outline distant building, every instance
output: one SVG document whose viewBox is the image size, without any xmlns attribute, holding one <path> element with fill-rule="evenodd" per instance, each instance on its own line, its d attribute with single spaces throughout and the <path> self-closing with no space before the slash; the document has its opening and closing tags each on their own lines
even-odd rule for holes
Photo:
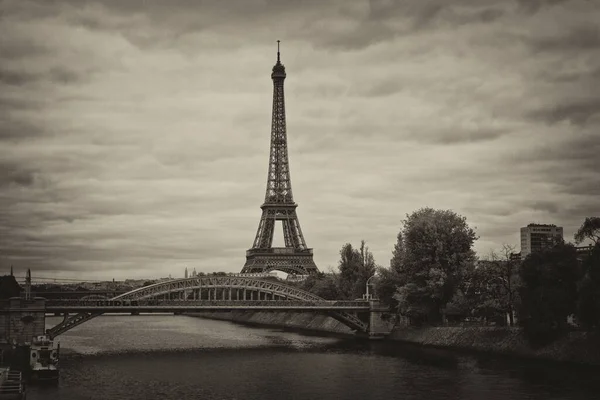
<svg viewBox="0 0 600 400">
<path fill-rule="evenodd" d="M 188 270 L 186 266 L 184 276 L 184 278 L 186 278 L 187 280 L 188 276 Z"/>
<path fill-rule="evenodd" d="M 578 257 L 582 259 L 590 256 L 594 247 L 595 246 L 591 244 L 587 246 L 583 246 L 575 247 Z"/>
<path fill-rule="evenodd" d="M 291 282 L 301 282 L 307 279 L 309 275 L 301 275 L 289 274 L 286 279 L 286 281 Z"/>
<path fill-rule="evenodd" d="M 522 260 L 520 251 L 519 253 L 511 253 L 509 257 L 510 261 L 520 262 Z"/>
<path fill-rule="evenodd" d="M 197 276 L 197 272 L 195 268 L 194 269 L 192 273 L 192 277 L 196 277 Z"/>
<path fill-rule="evenodd" d="M 552 224 L 530 224 L 525 227 L 522 227 L 520 231 L 521 241 L 521 258 L 524 259 L 530 254 L 534 252 L 539 251 L 542 249 L 551 247 L 563 240 L 563 228 Z"/>
</svg>

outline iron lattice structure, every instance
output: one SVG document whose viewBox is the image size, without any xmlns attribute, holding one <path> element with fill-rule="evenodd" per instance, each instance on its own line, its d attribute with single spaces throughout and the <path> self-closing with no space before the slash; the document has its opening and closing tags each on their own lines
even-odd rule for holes
<svg viewBox="0 0 600 400">
<path fill-rule="evenodd" d="M 216 300 L 218 288 L 221 292 L 222 300 L 232 299 L 232 290 L 241 291 L 244 304 L 237 308 L 251 310 L 257 307 L 264 308 L 264 301 L 258 300 L 266 295 L 273 310 L 279 305 L 278 310 L 293 310 L 297 305 L 279 303 L 276 299 L 297 300 L 302 302 L 302 309 L 306 310 L 321 311 L 359 332 L 367 332 L 369 324 L 360 318 L 356 311 L 367 311 L 366 303 L 362 301 L 344 302 L 328 301 L 311 293 L 274 281 L 241 276 L 206 276 L 179 279 L 158 283 L 134 290 L 114 297 L 109 300 L 143 300 L 159 298 L 175 293 L 179 293 L 186 298 L 194 297 L 194 292 L 201 295 L 195 298 L 202 297 L 202 291 L 211 299 Z M 63 321 L 46 332 L 51 337 L 55 337 L 83 323 L 103 314 L 105 310 L 98 306 L 98 311 L 91 310 L 70 316 L 67 312 Z M 220 304 L 224 306 L 228 303 L 213 302 L 214 306 Z M 195 305 L 194 301 L 187 301 L 190 306 Z"/>
<path fill-rule="evenodd" d="M 296 212 L 297 205 L 293 199 L 289 163 L 287 141 L 284 90 L 284 81 L 286 77 L 285 67 L 280 60 L 280 53 L 278 44 L 277 62 L 273 68 L 271 76 L 273 83 L 273 102 L 269 165 L 265 201 L 261 207 L 262 213 L 255 239 L 252 248 L 246 252 L 246 262 L 241 273 L 251 273 L 266 272 L 277 270 L 292 274 L 308 275 L 319 272 L 314 262 L 312 249 L 307 248 Z M 277 221 L 282 221 L 285 247 L 276 248 L 272 247 L 275 226 Z"/>
</svg>

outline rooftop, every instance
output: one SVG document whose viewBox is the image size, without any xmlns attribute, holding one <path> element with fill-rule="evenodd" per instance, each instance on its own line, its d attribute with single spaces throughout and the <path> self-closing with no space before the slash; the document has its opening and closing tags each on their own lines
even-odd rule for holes
<svg viewBox="0 0 600 400">
<path fill-rule="evenodd" d="M 554 224 L 545 224 L 531 223 L 526 226 L 528 227 L 558 227 Z"/>
</svg>

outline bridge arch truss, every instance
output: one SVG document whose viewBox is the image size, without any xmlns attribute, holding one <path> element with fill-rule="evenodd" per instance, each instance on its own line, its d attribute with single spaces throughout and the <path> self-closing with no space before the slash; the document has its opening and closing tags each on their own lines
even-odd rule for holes
<svg viewBox="0 0 600 400">
<path fill-rule="evenodd" d="M 109 300 L 137 300 L 165 298 L 183 300 L 199 300 L 204 299 L 217 300 L 299 300 L 318 303 L 326 300 L 309 292 L 272 280 L 241 276 L 237 276 L 205 276 L 171 280 L 150 285 L 113 297 Z M 101 312 L 85 312 L 70 316 L 66 314 L 63 321 L 47 331 L 50 336 L 54 337 L 67 331 L 102 314 Z M 335 311 L 328 311 L 328 315 L 357 331 L 364 332 L 368 331 L 368 325 L 355 313 Z"/>
</svg>

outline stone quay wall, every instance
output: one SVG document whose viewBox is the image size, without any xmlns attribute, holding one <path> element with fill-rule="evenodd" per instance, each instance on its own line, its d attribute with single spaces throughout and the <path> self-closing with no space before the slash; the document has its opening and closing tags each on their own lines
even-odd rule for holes
<svg viewBox="0 0 600 400">
<path fill-rule="evenodd" d="M 309 331 L 351 335 L 354 333 L 350 328 L 338 321 L 324 314 L 309 312 L 292 312 L 270 311 L 240 311 L 222 312 L 211 312 L 187 313 L 185 315 L 217 320 L 223 320 L 252 325 L 263 326 L 277 328 L 290 328 Z"/>
<path fill-rule="evenodd" d="M 600 334 L 579 331 L 571 332 L 547 346 L 539 348 L 531 348 L 520 328 L 467 326 L 463 327 L 414 327 L 396 326 L 386 339 L 388 341 L 434 347 L 533 359 L 596 365 L 600 366 Z M 307 312 L 287 312 L 259 311 L 253 312 L 233 311 L 231 312 L 216 312 L 186 313 L 190 315 L 210 319 L 223 320 L 257 326 L 285 328 L 348 335 L 353 335 L 353 331 L 342 323 L 323 314 Z"/>
<path fill-rule="evenodd" d="M 600 365 L 600 335 L 594 333 L 577 331 L 571 332 L 546 346 L 538 348 L 532 348 L 528 343 L 521 329 L 516 327 L 470 327 L 424 327 L 420 328 L 408 327 L 399 327 L 393 330 L 389 336 L 389 340 L 428 346 L 480 352 L 527 358 L 596 365 Z"/>
</svg>

